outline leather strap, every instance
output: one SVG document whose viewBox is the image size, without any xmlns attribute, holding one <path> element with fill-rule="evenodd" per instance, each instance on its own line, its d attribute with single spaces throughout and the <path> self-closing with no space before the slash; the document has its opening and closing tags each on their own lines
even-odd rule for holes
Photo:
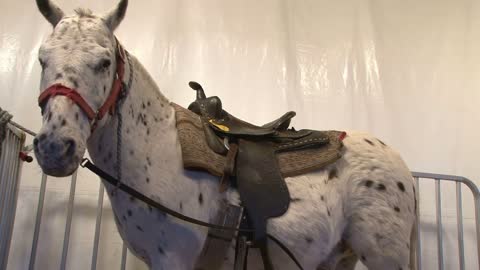
<svg viewBox="0 0 480 270">
<path fill-rule="evenodd" d="M 117 45 L 116 54 L 116 62 L 117 62 L 115 78 L 112 85 L 112 88 L 109 95 L 101 107 L 95 112 L 85 99 L 79 94 L 77 90 L 68 87 L 61 84 L 55 84 L 50 86 L 41 93 L 38 99 L 39 106 L 42 107 L 47 103 L 49 99 L 55 96 L 60 95 L 64 96 L 70 99 L 81 108 L 91 122 L 91 132 L 95 129 L 98 121 L 102 119 L 108 111 L 113 114 L 122 89 L 125 70 L 125 62 L 126 52 L 116 38 L 115 39 Z"/>
</svg>

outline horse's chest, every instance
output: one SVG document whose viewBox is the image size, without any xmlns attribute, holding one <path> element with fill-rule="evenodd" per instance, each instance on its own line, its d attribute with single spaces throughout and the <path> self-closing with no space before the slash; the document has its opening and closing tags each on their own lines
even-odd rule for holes
<svg viewBox="0 0 480 270">
<path fill-rule="evenodd" d="M 133 253 L 147 262 L 152 258 L 164 258 L 170 254 L 175 254 L 179 252 L 187 254 L 196 254 L 201 248 L 201 238 L 198 230 L 194 230 L 190 224 L 179 224 L 177 220 L 133 197 L 120 191 L 114 193 L 114 188 L 107 186 L 113 211 L 119 232 L 129 248 Z M 159 196 L 153 195 L 149 195 L 153 199 L 162 203 Z M 174 208 L 177 212 L 182 210 Z M 188 203 L 185 207 L 189 207 Z"/>
<path fill-rule="evenodd" d="M 123 239 L 135 254 L 141 257 L 148 257 L 147 254 L 151 254 L 153 249 L 163 249 L 162 245 L 167 245 L 165 236 L 166 232 L 167 218 L 165 214 L 126 194 L 119 191 L 115 192 L 112 188 L 107 187 L 117 227 Z M 155 245 L 156 242 L 160 244 Z"/>
</svg>

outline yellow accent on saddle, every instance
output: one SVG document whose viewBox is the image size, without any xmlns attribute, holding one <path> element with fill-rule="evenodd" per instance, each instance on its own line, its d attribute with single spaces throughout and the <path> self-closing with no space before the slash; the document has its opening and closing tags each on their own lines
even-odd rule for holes
<svg viewBox="0 0 480 270">
<path fill-rule="evenodd" d="M 208 121 L 216 127 L 223 131 L 228 132 L 230 130 L 229 127 L 228 127 L 224 125 L 219 124 L 214 122 L 214 119 L 211 119 Z"/>
</svg>

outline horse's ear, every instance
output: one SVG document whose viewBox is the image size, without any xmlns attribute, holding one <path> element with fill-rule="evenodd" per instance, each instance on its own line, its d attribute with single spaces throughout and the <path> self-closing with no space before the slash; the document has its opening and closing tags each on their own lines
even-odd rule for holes
<svg viewBox="0 0 480 270">
<path fill-rule="evenodd" d="M 128 4 L 128 0 L 121 0 L 119 4 L 105 15 L 104 18 L 106 23 L 109 28 L 113 31 L 116 29 L 123 19 L 125 15 Z"/>
<path fill-rule="evenodd" d="M 39 10 L 46 19 L 55 27 L 60 20 L 64 17 L 64 13 L 59 7 L 49 0 L 36 0 L 37 5 Z"/>
</svg>

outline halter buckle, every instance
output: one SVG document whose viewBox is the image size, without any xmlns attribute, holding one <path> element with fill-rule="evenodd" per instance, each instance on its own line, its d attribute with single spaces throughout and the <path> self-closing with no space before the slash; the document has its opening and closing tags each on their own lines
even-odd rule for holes
<svg viewBox="0 0 480 270">
<path fill-rule="evenodd" d="M 90 124 L 91 126 L 91 132 L 93 132 L 97 126 L 98 124 L 100 113 L 99 115 L 99 110 L 97 110 L 94 117 L 93 118 Z"/>
<path fill-rule="evenodd" d="M 84 168 L 87 166 L 85 165 L 91 161 L 87 158 L 83 158 L 80 164 L 81 167 Z"/>
</svg>

